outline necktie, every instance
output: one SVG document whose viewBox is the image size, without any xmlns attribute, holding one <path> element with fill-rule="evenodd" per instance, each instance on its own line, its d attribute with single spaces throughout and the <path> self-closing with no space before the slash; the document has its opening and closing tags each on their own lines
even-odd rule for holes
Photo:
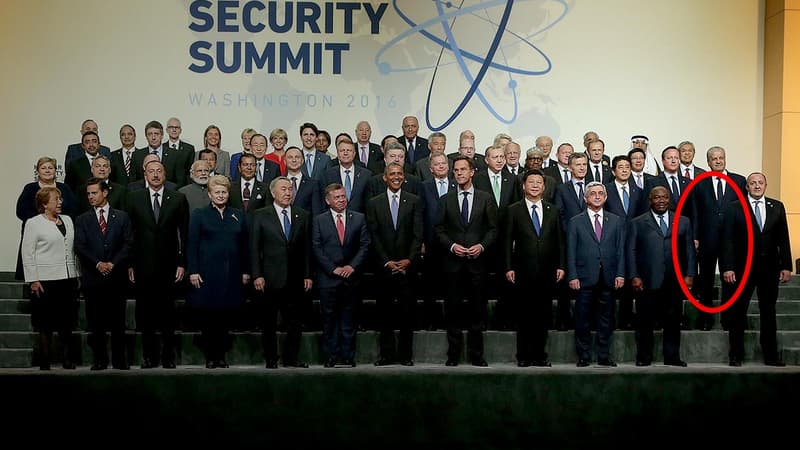
<svg viewBox="0 0 800 450">
<path fill-rule="evenodd" d="M 151 154 L 156 155 L 158 155 L 158 151 L 159 150 L 155 149 L 151 151 Z"/>
<path fill-rule="evenodd" d="M 98 219 L 101 232 L 105 237 L 107 229 L 107 224 L 104 215 L 104 211 L 101 207 L 101 209 L 99 209 L 99 219 Z"/>
<path fill-rule="evenodd" d="M 469 218 L 469 209 L 468 198 L 469 192 L 463 192 L 462 195 L 463 195 L 463 199 L 461 209 L 461 216 L 462 222 L 464 225 L 468 224 Z"/>
<path fill-rule="evenodd" d="M 126 175 L 130 176 L 131 159 L 132 153 L 131 151 L 126 151 L 125 154 L 126 154 L 125 159 L 125 169 Z"/>
<path fill-rule="evenodd" d="M 312 155 L 309 153 L 310 154 L 306 154 L 306 167 L 308 175 L 311 176 L 311 175 L 313 171 L 313 162 Z"/>
<path fill-rule="evenodd" d="M 96 157 L 92 156 L 89 158 L 90 168 L 93 164 L 93 162 L 95 158 Z"/>
<path fill-rule="evenodd" d="M 287 209 L 282 209 L 283 220 L 284 234 L 288 242 L 290 236 L 291 230 L 291 224 L 289 219 Z"/>
<path fill-rule="evenodd" d="M 599 170 L 599 166 L 597 165 L 594 166 L 595 172 L 594 177 L 594 181 L 601 182 L 603 182 L 602 181 Z"/>
<path fill-rule="evenodd" d="M 172 143 L 171 146 L 172 149 L 177 149 L 177 145 L 176 143 Z"/>
<path fill-rule="evenodd" d="M 493 185 L 493 193 L 497 204 L 499 205 L 500 203 L 500 192 L 499 175 L 493 175 L 494 180 Z"/>
<path fill-rule="evenodd" d="M 676 204 L 678 199 L 680 195 L 675 175 L 671 176 L 671 184 L 673 197 L 673 201 L 674 200 Z"/>
<path fill-rule="evenodd" d="M 297 179 L 297 177 L 291 177 L 292 184 L 293 190 L 294 195 L 296 195 L 298 190 Z"/>
<path fill-rule="evenodd" d="M 599 219 L 600 216 L 599 213 L 595 213 L 594 216 L 594 231 L 598 241 L 600 241 L 602 237 L 602 228 Z"/>
<path fill-rule="evenodd" d="M 622 191 L 622 197 L 624 210 L 626 214 L 628 213 L 630 198 L 627 190 L 627 186 L 623 186 L 621 187 Z"/>
<path fill-rule="evenodd" d="M 563 177 L 563 182 L 566 183 L 570 181 L 569 172 L 567 169 L 563 169 L 564 176 Z"/>
<path fill-rule="evenodd" d="M 688 166 L 685 170 L 685 172 L 684 177 L 688 179 L 692 179 Z"/>
<path fill-rule="evenodd" d="M 154 197 L 153 204 L 153 210 L 155 221 L 158 222 L 160 213 L 160 208 L 159 193 L 154 193 L 153 196 Z"/>
<path fill-rule="evenodd" d="M 245 182 L 244 188 L 242 192 L 243 203 L 244 205 L 244 209 L 247 210 L 249 205 L 250 197 L 251 197 L 250 182 Z"/>
<path fill-rule="evenodd" d="M 446 194 L 447 190 L 446 188 L 446 184 L 444 180 L 441 180 L 438 182 L 439 186 L 438 191 L 439 197 L 440 197 Z"/>
<path fill-rule="evenodd" d="M 408 142 L 408 161 L 413 164 L 415 162 L 414 155 L 415 152 L 413 140 Z"/>
<path fill-rule="evenodd" d="M 755 202 L 754 200 L 754 212 L 756 219 L 756 221 L 760 231 L 763 231 L 763 222 L 762 220 L 759 206 L 760 200 L 756 200 Z"/>
<path fill-rule="evenodd" d="M 723 190 L 723 182 L 721 178 L 717 178 L 717 181 L 716 192 L 718 204 L 721 206 L 723 202 L 724 193 Z"/>
<path fill-rule="evenodd" d="M 345 172 L 345 176 L 344 185 L 346 192 L 346 196 L 349 202 L 351 196 L 352 188 L 352 184 L 350 174 L 350 169 L 346 169 Z"/>
<path fill-rule="evenodd" d="M 583 182 L 579 182 L 575 183 L 577 184 L 579 188 L 579 192 L 578 196 L 579 198 L 579 202 L 583 205 L 585 202 L 585 195 L 583 187 Z"/>
<path fill-rule="evenodd" d="M 540 226 L 540 222 L 537 211 L 537 205 L 532 205 L 532 215 L 531 213 L 533 225 L 537 236 L 539 236 L 541 231 Z"/>
<path fill-rule="evenodd" d="M 392 195 L 391 209 L 391 213 L 394 229 L 397 230 L 398 215 L 399 209 L 399 204 L 397 198 L 398 198 L 397 194 Z"/>
<path fill-rule="evenodd" d="M 636 181 L 637 185 L 640 189 L 644 189 L 642 181 L 642 176 L 641 174 L 637 174 L 636 177 Z"/>
<path fill-rule="evenodd" d="M 664 215 L 660 215 L 658 216 L 659 220 L 659 224 L 662 234 L 665 238 L 668 234 L 668 227 L 664 219 Z"/>
<path fill-rule="evenodd" d="M 256 175 L 257 181 L 262 182 L 263 180 L 263 174 L 262 165 L 263 161 L 259 161 L 257 164 Z"/>
<path fill-rule="evenodd" d="M 337 227 L 338 236 L 341 244 L 343 245 L 344 243 L 345 233 L 345 229 L 341 214 L 337 214 L 336 229 Z"/>
<path fill-rule="evenodd" d="M 511 174 L 515 176 L 516 176 L 516 170 L 517 170 L 516 168 L 512 168 L 511 170 Z"/>
<path fill-rule="evenodd" d="M 362 146 L 360 147 L 361 151 L 361 162 L 366 165 L 367 163 L 367 157 L 366 146 Z"/>
</svg>

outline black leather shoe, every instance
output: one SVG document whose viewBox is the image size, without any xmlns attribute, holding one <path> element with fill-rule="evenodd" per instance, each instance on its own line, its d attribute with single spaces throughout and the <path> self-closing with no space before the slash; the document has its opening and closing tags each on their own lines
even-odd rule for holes
<svg viewBox="0 0 800 450">
<path fill-rule="evenodd" d="M 530 367 L 531 363 L 528 361 L 524 360 L 520 360 L 517 362 L 517 366 L 520 367 Z"/>
<path fill-rule="evenodd" d="M 650 366 L 652 362 L 643 360 L 637 360 L 635 364 L 638 367 L 643 367 Z"/>
<path fill-rule="evenodd" d="M 617 365 L 613 360 L 609 359 L 602 359 L 598 361 L 598 365 L 606 367 L 617 367 Z"/>
<path fill-rule="evenodd" d="M 162 367 L 165 369 L 176 369 L 176 363 L 173 361 L 165 361 L 163 362 L 162 363 Z"/>
<path fill-rule="evenodd" d="M 445 365 L 449 367 L 455 367 L 459 365 L 458 360 L 454 359 L 447 359 Z"/>
<path fill-rule="evenodd" d="M 400 361 L 400 364 L 403 366 L 414 366 L 414 364 L 413 360 L 409 360 L 411 359 L 407 360 L 404 360 Z"/>
<path fill-rule="evenodd" d="M 576 364 L 577 367 L 588 367 L 590 364 L 589 360 L 579 359 Z"/>
<path fill-rule="evenodd" d="M 733 358 L 729 360 L 729 366 L 734 367 L 741 367 L 742 365 L 742 364 L 741 360 Z"/>
<path fill-rule="evenodd" d="M 488 367 L 488 364 L 483 358 L 479 358 L 472 361 L 472 365 L 478 367 Z"/>
<path fill-rule="evenodd" d="M 284 367 L 299 368 L 308 368 L 309 366 L 307 363 L 299 361 L 293 361 L 288 363 L 284 363 Z"/>
<path fill-rule="evenodd" d="M 687 367 L 688 365 L 686 362 L 680 359 L 673 359 L 669 360 L 665 360 L 664 363 L 665 365 L 670 366 L 683 367 Z"/>
<path fill-rule="evenodd" d="M 225 359 L 219 359 L 221 360 L 217 360 L 215 364 L 217 368 L 229 368 L 229 365 Z"/>
<path fill-rule="evenodd" d="M 384 366 L 394 365 L 395 363 L 392 359 L 386 358 L 380 358 L 379 360 L 375 361 L 374 365 L 379 367 Z"/>
<path fill-rule="evenodd" d="M 73 362 L 69 361 L 65 361 L 62 363 L 62 367 L 63 369 L 72 370 L 76 369 L 76 365 Z"/>
<path fill-rule="evenodd" d="M 107 364 L 98 363 L 94 363 L 90 368 L 91 371 L 96 371 L 105 370 L 109 367 L 108 366 Z"/>
<path fill-rule="evenodd" d="M 276 369 L 278 368 L 277 361 L 275 360 L 267 360 L 265 364 L 265 368 L 270 369 Z"/>
<path fill-rule="evenodd" d="M 152 360 L 145 358 L 142 363 L 141 366 L 142 369 L 149 369 L 158 367 L 158 365 Z"/>
<path fill-rule="evenodd" d="M 48 371 L 51 370 L 51 367 L 49 363 L 43 363 L 45 364 L 40 364 L 39 369 L 40 370 L 44 371 Z"/>
<path fill-rule="evenodd" d="M 768 366 L 779 367 L 785 367 L 786 365 L 785 363 L 779 360 L 767 360 L 763 363 Z"/>
<path fill-rule="evenodd" d="M 541 360 L 535 360 L 531 362 L 531 366 L 538 367 L 550 367 L 552 366 L 549 360 L 545 359 Z"/>
<path fill-rule="evenodd" d="M 118 370 L 130 370 L 130 366 L 127 362 L 125 363 L 121 363 L 112 365 L 112 368 Z"/>
<path fill-rule="evenodd" d="M 216 363 L 215 361 L 207 360 L 205 364 L 205 367 L 208 369 L 212 369 L 217 367 Z"/>
<path fill-rule="evenodd" d="M 356 367 L 356 362 L 352 359 L 346 359 L 341 362 L 342 365 L 352 367 Z"/>
<path fill-rule="evenodd" d="M 335 367 L 336 363 L 336 362 L 335 358 L 328 358 L 330 359 L 326 360 L 323 366 L 326 368 L 331 368 Z"/>
</svg>

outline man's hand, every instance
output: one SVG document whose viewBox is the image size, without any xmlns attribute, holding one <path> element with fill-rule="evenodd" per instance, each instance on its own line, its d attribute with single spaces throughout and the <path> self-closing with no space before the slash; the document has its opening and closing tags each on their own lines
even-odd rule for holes
<svg viewBox="0 0 800 450">
<path fill-rule="evenodd" d="M 483 251 L 483 246 L 479 244 L 475 244 L 467 249 L 467 256 L 471 258 L 477 258 Z"/>
<path fill-rule="evenodd" d="M 30 287 L 32 294 L 36 295 L 37 297 L 41 296 L 41 295 L 44 291 L 42 284 L 38 281 L 36 281 L 31 283 Z"/>
<path fill-rule="evenodd" d="M 615 289 L 620 289 L 624 286 L 625 282 L 625 281 L 624 277 L 616 277 L 615 280 Z"/>
<path fill-rule="evenodd" d="M 785 283 L 791 280 L 792 273 L 788 270 L 782 270 L 780 274 L 780 281 L 781 283 Z"/>
<path fill-rule="evenodd" d="M 468 249 L 465 247 L 459 244 L 454 244 L 452 248 L 452 252 L 457 256 L 462 257 L 467 257 L 468 255 Z"/>
<path fill-rule="evenodd" d="M 727 271 L 723 272 L 723 280 L 728 283 L 732 283 L 736 282 L 736 277 L 734 271 Z"/>
<path fill-rule="evenodd" d="M 640 277 L 636 277 L 631 280 L 631 285 L 633 289 L 635 292 L 639 292 L 643 291 L 644 288 L 643 281 Z"/>
<path fill-rule="evenodd" d="M 128 269 L 128 274 L 129 280 L 131 283 L 135 283 L 135 272 L 133 268 L 132 267 Z"/>
<path fill-rule="evenodd" d="M 177 283 L 183 280 L 185 274 L 185 270 L 182 266 L 178 266 L 176 270 L 175 281 Z"/>
<path fill-rule="evenodd" d="M 199 289 L 203 281 L 201 276 L 198 274 L 191 274 L 189 277 L 192 286 Z"/>
<path fill-rule="evenodd" d="M 565 271 L 562 269 L 557 269 L 556 272 L 556 281 L 557 283 L 564 279 L 565 275 Z"/>
<path fill-rule="evenodd" d="M 574 290 L 579 290 L 580 288 L 580 283 L 579 279 L 574 279 L 569 281 L 569 287 Z"/>
<path fill-rule="evenodd" d="M 313 286 L 313 281 L 310 279 L 304 279 L 304 290 L 307 292 L 311 290 Z"/>
<path fill-rule="evenodd" d="M 513 270 L 511 270 L 506 272 L 506 278 L 511 284 L 515 283 L 515 271 Z"/>
<path fill-rule="evenodd" d="M 265 288 L 265 278 L 263 277 L 259 277 L 254 280 L 254 288 L 258 291 L 263 292 Z"/>
<path fill-rule="evenodd" d="M 686 283 L 687 289 L 691 289 L 693 286 L 693 276 L 686 276 L 685 275 L 684 280 L 685 285 Z"/>
</svg>

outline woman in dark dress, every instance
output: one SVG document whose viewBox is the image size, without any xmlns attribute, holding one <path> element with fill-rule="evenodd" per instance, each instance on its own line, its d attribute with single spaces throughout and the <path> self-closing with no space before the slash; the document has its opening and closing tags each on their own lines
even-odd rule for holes
<svg viewBox="0 0 800 450">
<path fill-rule="evenodd" d="M 224 354 L 230 349 L 231 341 L 229 331 L 237 310 L 242 304 L 242 290 L 250 278 L 247 268 L 248 254 L 247 244 L 248 240 L 245 216 L 241 210 L 227 206 L 231 182 L 225 176 L 217 175 L 210 178 L 207 191 L 212 203 L 208 206 L 192 211 L 187 248 L 188 270 L 191 287 L 187 297 L 190 307 L 197 313 L 201 330 L 201 348 L 204 352 L 207 368 L 229 367 Z"/>
<path fill-rule="evenodd" d="M 36 205 L 36 195 L 39 190 L 44 187 L 52 187 L 57 188 L 61 191 L 62 205 L 62 214 L 72 217 L 76 211 L 77 203 L 73 193 L 67 185 L 56 181 L 56 172 L 57 162 L 54 158 L 48 157 L 42 157 L 37 161 L 36 168 L 36 181 L 30 183 L 25 186 L 17 201 L 16 210 L 17 217 L 22 221 L 21 228 L 21 243 L 26 221 L 31 218 L 39 214 Z M 18 252 L 16 271 L 16 279 L 23 280 L 24 278 L 20 253 Z"/>
</svg>

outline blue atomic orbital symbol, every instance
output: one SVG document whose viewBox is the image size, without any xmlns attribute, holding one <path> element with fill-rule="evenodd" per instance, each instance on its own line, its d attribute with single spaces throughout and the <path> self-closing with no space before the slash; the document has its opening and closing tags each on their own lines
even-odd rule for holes
<svg viewBox="0 0 800 450">
<path fill-rule="evenodd" d="M 395 72 L 421 71 L 433 69 L 433 76 L 430 83 L 426 103 L 426 124 L 431 131 L 440 131 L 458 117 L 475 94 L 487 109 L 497 120 L 507 124 L 513 123 L 517 118 L 518 106 L 515 75 L 528 76 L 544 75 L 552 69 L 550 58 L 546 55 L 529 40 L 534 37 L 550 29 L 563 19 L 569 8 L 565 0 L 495 0 L 477 1 L 474 5 L 464 6 L 465 1 L 457 2 L 433 0 L 438 16 L 416 24 L 398 5 L 401 1 L 393 0 L 393 7 L 397 14 L 409 25 L 409 29 L 401 33 L 379 50 L 375 57 L 375 63 L 380 73 L 385 75 Z M 441 65 L 456 64 L 470 87 L 450 116 L 439 125 L 431 123 L 430 108 L 436 74 Z M 446 51 L 451 52 L 455 60 L 451 63 L 440 63 L 441 57 L 433 65 L 404 68 L 396 68 L 383 59 L 384 54 L 401 41 L 415 34 L 420 34 Z M 540 28 L 523 35 L 507 28 L 514 4 L 535 2 L 554 2 L 562 7 L 560 14 L 552 18 Z M 494 26 L 495 32 L 488 50 L 482 55 L 461 48 L 453 26 L 457 18 L 468 15 Z M 508 85 L 510 89 L 513 102 L 513 113 L 507 118 L 498 113 L 486 98 L 480 88 L 481 83 L 490 68 L 506 73 L 509 78 Z M 528 70 L 524 68 L 510 66 L 503 52 L 504 48 L 519 44 L 529 47 L 545 61 L 545 68 L 541 70 Z M 504 6 L 499 23 L 490 18 L 491 10 Z M 474 75 L 467 66 L 467 59 L 480 64 L 479 70 Z M 529 11 L 519 7 L 515 9 L 515 15 L 525 16 Z M 445 40 L 428 30 L 442 28 Z M 422 3 L 418 0 L 410 0 L 409 4 L 418 6 Z M 464 32 L 471 31 L 462 26 Z M 502 62 L 496 61 L 498 55 Z"/>
</svg>

